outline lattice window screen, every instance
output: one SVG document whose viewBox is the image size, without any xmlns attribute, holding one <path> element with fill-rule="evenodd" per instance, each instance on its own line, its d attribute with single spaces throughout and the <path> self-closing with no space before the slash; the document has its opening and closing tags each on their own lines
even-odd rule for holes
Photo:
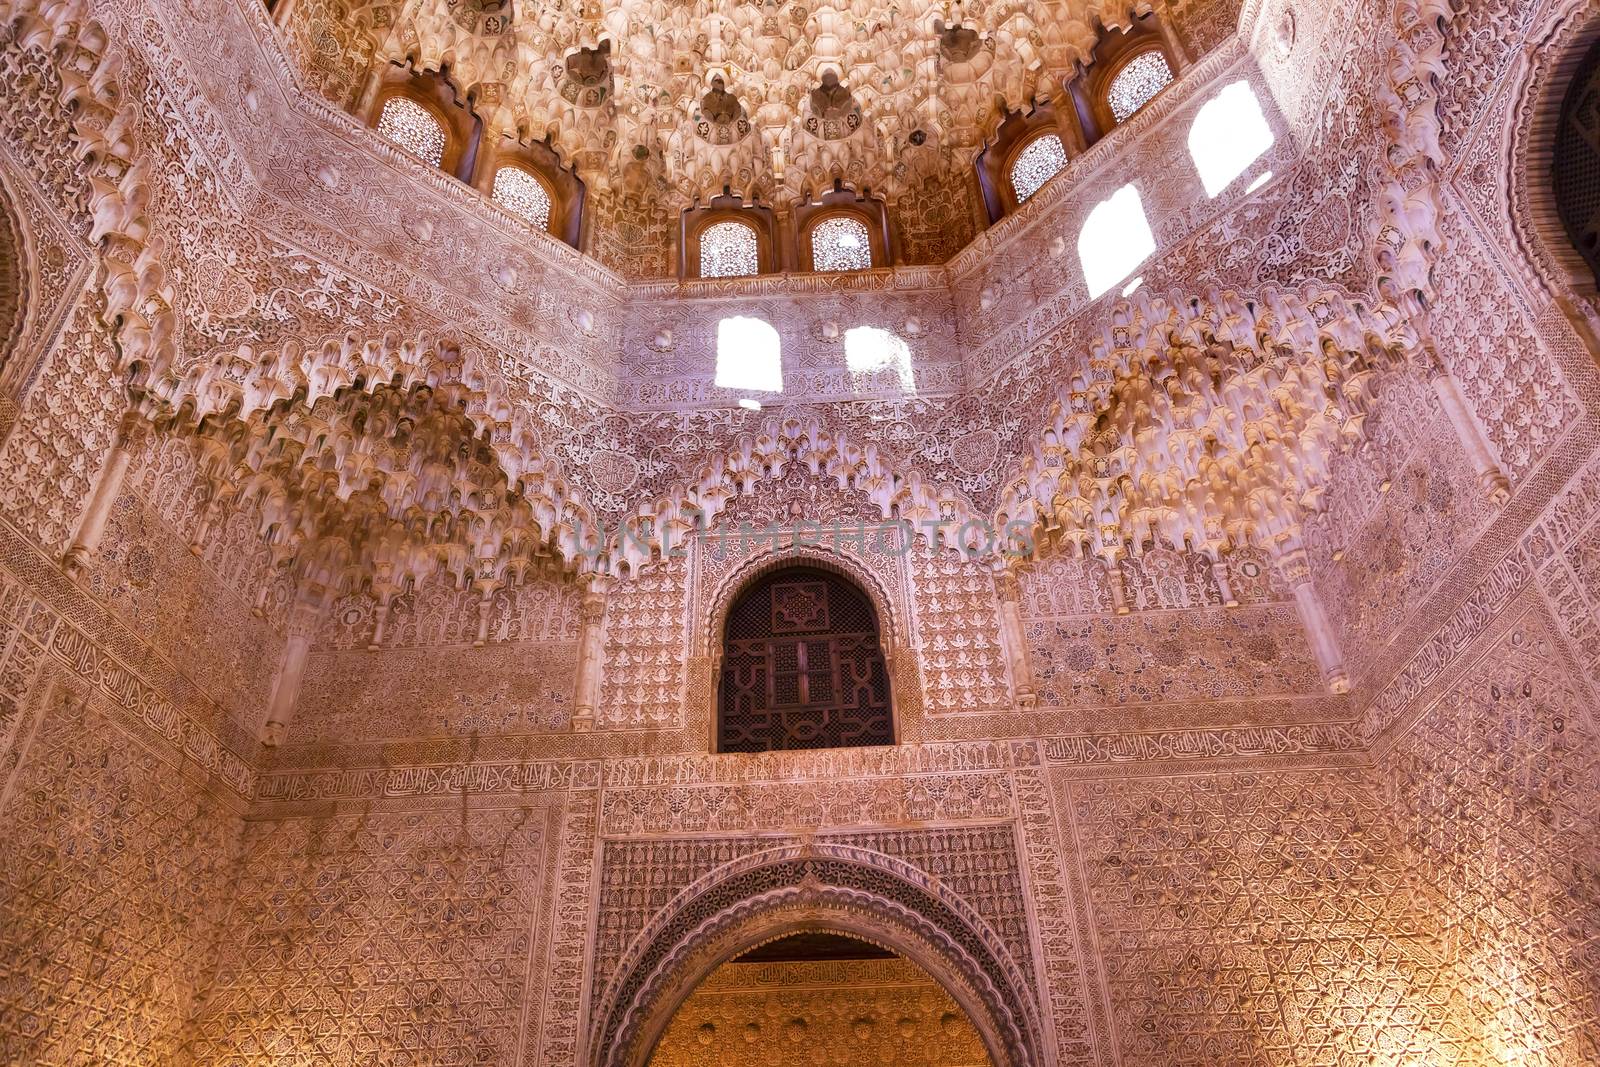
<svg viewBox="0 0 1600 1067">
<path fill-rule="evenodd" d="M 1590 51 L 1576 75 L 1564 101 L 1555 143 L 1552 173 L 1553 189 L 1559 213 L 1568 235 L 1600 282 L 1600 44 L 1596 44 Z"/>
<path fill-rule="evenodd" d="M 745 752 L 893 744 L 893 730 L 889 682 L 874 609 L 864 594 L 844 578 L 821 570 L 800 568 L 781 571 L 760 581 L 738 599 L 728 613 L 719 694 L 718 751 Z"/>
</svg>

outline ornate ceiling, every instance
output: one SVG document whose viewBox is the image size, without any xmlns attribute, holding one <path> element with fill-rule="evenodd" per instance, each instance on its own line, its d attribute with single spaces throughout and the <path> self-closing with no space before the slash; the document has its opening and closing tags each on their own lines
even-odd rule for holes
<svg viewBox="0 0 1600 1067">
<path fill-rule="evenodd" d="M 428 0 L 355 6 L 304 0 L 289 18 L 313 56 L 324 93 L 348 107 L 360 89 L 369 60 L 413 60 L 422 68 L 448 67 L 455 85 L 473 97 L 489 131 L 549 138 L 587 181 L 600 188 L 670 192 L 683 202 L 715 195 L 725 186 L 779 203 L 831 186 L 835 179 L 893 197 L 937 174 L 965 167 L 1005 115 L 1059 89 L 1094 46 L 1096 21 L 1119 26 L 1146 5 L 1108 0 L 1054 0 L 1042 3 L 860 0 L 814 4 L 799 0 L 546 0 L 539 2 Z"/>
</svg>

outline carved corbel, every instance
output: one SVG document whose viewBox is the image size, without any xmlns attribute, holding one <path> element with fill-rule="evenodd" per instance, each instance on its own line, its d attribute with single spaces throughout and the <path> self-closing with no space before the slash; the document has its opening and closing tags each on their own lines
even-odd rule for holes
<svg viewBox="0 0 1600 1067">
<path fill-rule="evenodd" d="M 400 588 L 393 579 L 393 564 L 380 562 L 377 566 L 377 572 L 372 582 L 372 590 L 377 600 L 377 605 L 373 635 L 367 647 L 370 652 L 381 649 L 390 622 L 392 601 Z"/>
</svg>

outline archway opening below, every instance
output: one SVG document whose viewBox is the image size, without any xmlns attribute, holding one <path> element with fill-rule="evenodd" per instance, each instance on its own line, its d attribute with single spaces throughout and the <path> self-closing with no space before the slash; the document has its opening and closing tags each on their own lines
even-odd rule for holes
<svg viewBox="0 0 1600 1067">
<path fill-rule="evenodd" d="M 815 930 L 793 933 L 750 949 L 716 968 L 680 1005 L 652 1053 L 650 1067 L 712 1067 L 723 1064 L 768 1067 L 837 1067 L 865 1063 L 892 1063 L 900 1067 L 990 1067 L 992 1062 L 978 1032 L 965 1012 L 938 982 L 914 962 L 876 944 L 830 931 Z"/>
</svg>

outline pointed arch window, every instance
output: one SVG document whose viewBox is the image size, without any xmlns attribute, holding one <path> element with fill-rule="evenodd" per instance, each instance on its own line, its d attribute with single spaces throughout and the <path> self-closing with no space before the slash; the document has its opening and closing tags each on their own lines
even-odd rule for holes
<svg viewBox="0 0 1600 1067">
<path fill-rule="evenodd" d="M 894 744 L 889 678 L 875 607 L 863 591 L 845 577 L 818 568 L 790 566 L 758 580 L 732 603 L 726 618 L 718 694 L 718 752 L 751 752 Z"/>
<path fill-rule="evenodd" d="M 495 201 L 541 230 L 549 230 L 552 205 L 550 194 L 541 180 L 523 168 L 507 164 L 496 171 L 492 189 L 492 197 Z"/>
<path fill-rule="evenodd" d="M 717 278 L 756 275 L 759 271 L 757 231 L 747 223 L 734 220 L 725 220 L 712 224 L 701 231 L 699 240 L 700 276 L 704 278 Z"/>
<path fill-rule="evenodd" d="M 1112 80 L 1107 90 L 1107 103 L 1117 123 L 1127 120 L 1173 81 L 1173 73 L 1164 55 L 1157 49 L 1151 49 L 1137 54 L 1122 67 Z"/>
<path fill-rule="evenodd" d="M 377 127 L 378 132 L 404 150 L 434 166 L 441 165 L 446 147 L 446 132 L 443 124 L 428 108 L 405 96 L 395 96 L 384 102 Z"/>
<path fill-rule="evenodd" d="M 1058 135 L 1046 133 L 1032 140 L 1017 154 L 1010 171 L 1010 179 L 1019 205 L 1036 193 L 1049 179 L 1066 166 L 1067 158 L 1064 146 Z"/>
</svg>

